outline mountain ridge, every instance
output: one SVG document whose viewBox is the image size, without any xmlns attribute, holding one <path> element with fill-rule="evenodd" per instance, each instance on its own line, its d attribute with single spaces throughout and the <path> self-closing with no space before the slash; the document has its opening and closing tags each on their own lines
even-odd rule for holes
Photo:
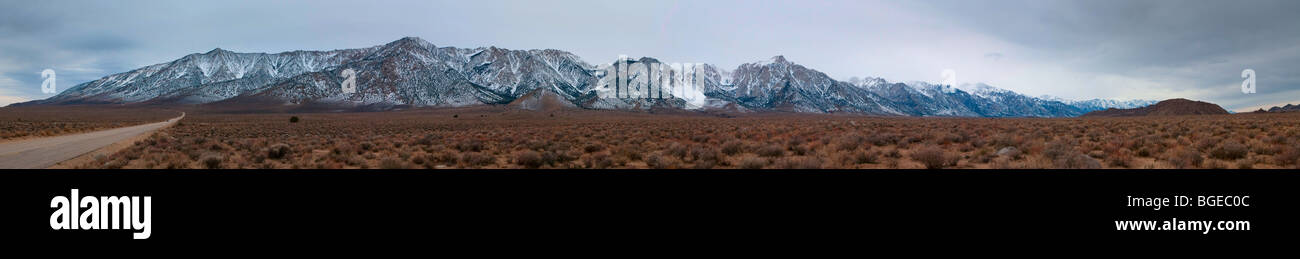
<svg viewBox="0 0 1300 259">
<path fill-rule="evenodd" d="M 646 110 L 652 107 L 674 107 L 699 110 L 722 109 L 753 112 L 778 111 L 813 113 L 850 113 L 907 116 L 1005 117 L 1071 117 L 1106 108 L 1124 108 L 1127 103 L 1109 100 L 1074 101 L 1032 97 L 982 84 L 966 89 L 943 90 L 945 86 L 920 82 L 907 84 L 871 77 L 865 80 L 841 81 L 778 55 L 763 61 L 742 64 L 730 72 L 707 63 L 685 67 L 662 63 L 653 58 L 625 59 L 594 65 L 569 52 L 554 49 L 512 50 L 492 46 L 473 48 L 440 47 L 416 37 L 406 37 L 385 44 L 364 48 L 323 51 L 296 50 L 277 53 L 242 53 L 216 48 L 204 53 L 193 53 L 173 61 L 151 65 L 79 84 L 53 97 L 14 105 L 109 104 L 184 104 L 271 103 L 285 105 L 330 105 L 348 107 L 459 107 L 477 105 L 506 105 L 531 94 L 546 96 L 549 104 L 553 97 L 575 107 L 590 109 Z M 356 93 L 344 93 L 340 86 L 346 80 L 340 72 L 349 69 L 355 71 Z"/>
<path fill-rule="evenodd" d="M 1123 109 L 1110 108 L 1105 110 L 1095 111 L 1082 115 L 1082 117 L 1123 117 L 1146 116 L 1167 116 L 1190 115 L 1226 115 L 1230 113 L 1218 105 L 1201 101 L 1196 101 L 1180 98 L 1176 98 L 1162 101 L 1152 105 L 1137 108 Z"/>
</svg>

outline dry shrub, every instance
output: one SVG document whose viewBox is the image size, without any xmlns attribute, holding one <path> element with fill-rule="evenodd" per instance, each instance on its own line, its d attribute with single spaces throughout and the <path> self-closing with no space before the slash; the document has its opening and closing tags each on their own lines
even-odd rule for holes
<svg viewBox="0 0 1300 259">
<path fill-rule="evenodd" d="M 695 146 L 690 149 L 689 156 L 692 161 L 716 161 L 720 159 L 720 156 L 718 151 L 712 148 L 704 146 Z"/>
<path fill-rule="evenodd" d="M 838 151 L 850 151 L 858 149 L 865 140 L 866 142 L 866 138 L 856 133 L 851 133 L 851 134 L 838 138 L 836 146 Z"/>
<path fill-rule="evenodd" d="M 479 167 L 494 164 L 497 159 L 493 156 L 489 155 L 478 152 L 469 152 L 467 153 L 463 153 L 460 160 L 465 165 L 473 167 Z"/>
<path fill-rule="evenodd" d="M 785 149 L 779 146 L 769 144 L 758 149 L 756 153 L 757 155 L 765 157 L 771 157 L 775 158 L 785 156 Z"/>
<path fill-rule="evenodd" d="M 213 153 L 207 153 L 202 156 L 200 160 L 204 166 L 208 169 L 217 169 L 221 168 L 221 164 L 225 158 L 221 154 Z"/>
<path fill-rule="evenodd" d="M 1268 144 L 1261 142 L 1257 141 L 1250 144 L 1250 151 L 1255 153 L 1258 155 L 1275 155 L 1281 152 L 1286 145 L 1280 144 Z"/>
<path fill-rule="evenodd" d="M 1050 160 L 1066 159 L 1073 156 L 1078 153 L 1073 146 L 1063 141 L 1054 141 L 1047 144 L 1046 148 L 1042 151 L 1042 155 Z"/>
<path fill-rule="evenodd" d="M 792 157 L 789 157 L 778 160 L 775 164 L 775 167 L 783 169 L 820 169 L 822 165 L 822 160 L 818 158 L 814 157 L 800 156 L 796 156 Z"/>
<path fill-rule="evenodd" d="M 1128 149 L 1119 149 L 1114 153 L 1107 156 L 1106 160 L 1108 165 L 1112 167 L 1125 168 L 1132 166 L 1133 160 L 1131 153 Z"/>
<path fill-rule="evenodd" d="M 927 169 L 941 169 L 947 167 L 955 166 L 959 162 L 959 157 L 953 154 L 951 154 L 937 147 L 930 146 L 924 147 L 910 155 L 912 159 L 922 163 Z"/>
<path fill-rule="evenodd" d="M 1023 143 L 1022 138 L 1018 136 L 1013 134 L 1004 133 L 1000 133 L 992 137 L 991 144 L 996 148 L 1014 147 L 1018 148 L 1022 148 L 1021 144 Z"/>
<path fill-rule="evenodd" d="M 392 157 L 388 157 L 381 160 L 380 165 L 380 169 L 387 169 L 391 170 L 396 169 L 406 169 L 408 168 L 407 164 L 403 161 L 397 158 Z"/>
<path fill-rule="evenodd" d="M 539 168 L 546 164 L 543 160 L 542 155 L 536 151 L 528 150 L 516 152 L 514 158 L 514 164 L 522 166 L 532 169 Z"/>
<path fill-rule="evenodd" d="M 655 153 L 650 155 L 645 158 L 645 161 L 650 168 L 657 169 L 673 169 L 680 168 L 680 162 L 676 158 Z"/>
<path fill-rule="evenodd" d="M 592 169 L 603 169 L 612 167 L 614 163 L 610 156 L 605 153 L 597 153 L 589 156 L 583 160 L 584 167 Z"/>
<path fill-rule="evenodd" d="M 635 147 L 630 145 L 622 145 L 616 151 L 615 155 L 620 156 L 628 160 L 633 161 L 641 160 L 643 158 L 642 151 L 639 147 Z"/>
<path fill-rule="evenodd" d="M 1293 167 L 1300 166 L 1300 147 L 1291 147 L 1286 149 L 1282 152 L 1275 156 L 1273 160 L 1274 164 L 1279 166 L 1286 167 Z"/>
<path fill-rule="evenodd" d="M 588 144 L 583 147 L 583 151 L 587 153 L 593 153 L 604 150 L 604 146 L 599 144 L 593 143 L 589 143 L 591 144 Z"/>
<path fill-rule="evenodd" d="M 902 158 L 902 156 L 898 149 L 891 149 L 880 154 L 882 155 L 882 156 L 887 158 L 896 159 Z"/>
<path fill-rule="evenodd" d="M 477 139 L 467 139 L 462 141 L 455 144 L 454 148 L 462 152 L 480 152 L 484 150 L 484 145 L 482 141 Z"/>
<path fill-rule="evenodd" d="M 1053 160 L 1053 164 L 1055 168 L 1072 169 L 1101 169 L 1101 163 L 1097 160 L 1087 155 L 1079 154 L 1075 154 L 1073 155 L 1067 155 Z"/>
<path fill-rule="evenodd" d="M 1247 146 L 1235 141 L 1228 141 L 1225 142 L 1217 148 L 1210 152 L 1210 156 L 1213 158 L 1225 160 L 1237 160 L 1246 157 L 1249 151 Z"/>
<path fill-rule="evenodd" d="M 1236 165 L 1237 169 L 1253 169 L 1254 167 L 1254 161 L 1244 160 L 1239 160 Z"/>
<path fill-rule="evenodd" d="M 817 157 L 824 167 L 854 168 L 867 163 L 879 163 L 881 168 L 916 167 L 923 163 L 906 157 L 914 151 L 923 158 L 926 147 L 940 148 L 934 167 L 953 167 L 948 161 L 959 160 L 962 167 L 1069 168 L 1092 168 L 1094 158 L 1107 167 L 1137 167 L 1149 164 L 1136 156 L 1157 158 L 1156 166 L 1197 167 L 1196 156 L 1201 156 L 1201 166 L 1240 168 L 1244 166 L 1294 168 L 1300 152 L 1293 147 L 1300 137 L 1299 114 L 1130 118 L 1018 119 L 875 118 L 809 115 L 712 118 L 689 116 L 630 116 L 592 111 L 590 116 L 574 116 L 561 120 L 507 114 L 483 116 L 481 111 L 457 110 L 473 120 L 451 120 L 452 112 L 434 109 L 416 109 L 398 112 L 313 114 L 312 128 L 284 122 L 291 114 L 190 114 L 183 125 L 171 127 L 131 148 L 85 165 L 90 168 L 118 167 L 139 168 L 204 168 L 204 153 L 221 153 L 224 157 L 219 166 L 233 168 L 338 168 L 383 167 L 383 159 L 392 157 L 412 167 L 437 168 L 515 167 L 570 168 L 650 167 L 641 160 L 650 153 L 673 159 L 681 168 L 771 168 L 795 166 L 796 157 Z M 0 112 L 0 134 L 59 134 L 22 132 L 30 116 L 19 121 L 7 110 Z M 38 125 L 59 131 L 78 131 L 78 120 L 46 121 Z M 533 150 L 541 162 L 518 164 L 516 151 Z M 1021 158 L 1009 153 L 997 154 L 1005 147 L 1015 147 Z M 1188 149 L 1196 154 L 1177 156 L 1178 149 Z"/>
<path fill-rule="evenodd" d="M 740 164 L 740 168 L 745 169 L 761 169 L 768 165 L 768 160 L 760 157 L 749 156 L 741 159 Z"/>
<path fill-rule="evenodd" d="M 685 158 L 688 152 L 688 148 L 684 145 L 680 143 L 674 142 L 669 144 L 668 148 L 665 150 L 666 154 L 678 158 Z"/>
<path fill-rule="evenodd" d="M 1219 137 L 1207 137 L 1209 138 L 1204 138 L 1198 141 L 1195 146 L 1196 149 L 1202 151 L 1208 151 L 1212 148 L 1216 147 L 1223 140 Z"/>
<path fill-rule="evenodd" d="M 272 159 L 280 159 L 285 157 L 291 152 L 291 148 L 287 144 L 279 143 L 268 148 L 267 155 L 266 157 Z"/>
<path fill-rule="evenodd" d="M 1206 168 L 1213 169 L 1226 169 L 1228 165 L 1220 160 L 1207 160 L 1204 164 Z"/>
<path fill-rule="evenodd" d="M 894 144 L 898 142 L 902 137 L 901 135 L 894 133 L 877 133 L 879 134 L 874 134 L 867 137 L 866 141 L 871 143 L 876 146 L 884 146 Z"/>
<path fill-rule="evenodd" d="M 1177 149 L 1170 151 L 1167 159 L 1173 166 L 1180 169 L 1195 168 L 1202 166 L 1204 159 L 1199 152 L 1186 148 L 1177 148 Z"/>
<path fill-rule="evenodd" d="M 700 160 L 694 162 L 691 167 L 693 169 L 711 169 L 718 165 L 720 161 L 716 160 Z"/>
<path fill-rule="evenodd" d="M 877 163 L 880 155 L 878 151 L 865 151 L 859 150 L 854 152 L 852 156 L 852 160 L 854 164 L 873 164 Z"/>
<path fill-rule="evenodd" d="M 722 145 L 722 152 L 727 155 L 732 156 L 742 153 L 744 150 L 744 146 L 743 142 L 735 140 L 731 140 L 726 142 Z"/>
</svg>

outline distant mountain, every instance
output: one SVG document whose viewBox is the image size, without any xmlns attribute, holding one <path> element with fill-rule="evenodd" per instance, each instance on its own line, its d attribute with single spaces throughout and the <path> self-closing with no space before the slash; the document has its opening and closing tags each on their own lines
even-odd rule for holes
<svg viewBox="0 0 1300 259">
<path fill-rule="evenodd" d="M 1122 109 L 1128 109 L 1144 107 L 1157 103 L 1159 101 L 1153 100 L 1123 100 L 1101 99 L 1093 99 L 1078 101 L 1074 100 L 1070 100 L 1052 96 L 1042 96 L 1041 99 L 1056 101 L 1059 101 L 1071 106 L 1077 107 L 1087 112 L 1109 109 L 1109 108 Z"/>
<path fill-rule="evenodd" d="M 1149 106 L 1130 109 L 1114 109 L 1114 108 L 1098 111 L 1090 112 L 1082 116 L 1085 117 L 1116 117 L 1139 116 L 1162 116 L 1185 115 L 1225 115 L 1230 113 L 1218 105 L 1206 102 L 1188 100 L 1186 99 L 1170 99 Z"/>
<path fill-rule="evenodd" d="M 570 53 L 558 50 L 511 50 L 492 47 L 468 48 L 438 47 L 419 38 L 407 37 L 387 44 L 366 48 L 328 51 L 295 51 L 280 53 L 239 53 L 217 49 L 79 84 L 51 98 L 14 105 L 108 104 L 162 104 L 240 106 L 254 104 L 323 107 L 364 107 L 383 110 L 398 107 L 458 107 L 490 104 L 527 109 L 552 109 L 558 107 L 630 110 L 674 109 L 755 112 L 848 113 L 911 116 L 1006 117 L 1070 117 L 1105 108 L 1131 108 L 1149 101 L 1071 100 L 1032 97 L 982 84 L 955 87 L 918 82 L 902 83 L 873 78 L 838 81 L 821 72 L 794 63 L 781 56 L 742 65 L 730 71 L 708 64 L 667 64 L 653 58 L 623 59 L 592 65 Z M 350 77 L 355 83 L 355 92 L 344 92 L 342 85 Z"/>
<path fill-rule="evenodd" d="M 1275 113 L 1296 112 L 1300 112 L 1300 105 L 1288 104 L 1284 106 L 1276 106 L 1271 108 L 1267 110 L 1261 109 L 1254 112 L 1256 113 Z"/>
</svg>

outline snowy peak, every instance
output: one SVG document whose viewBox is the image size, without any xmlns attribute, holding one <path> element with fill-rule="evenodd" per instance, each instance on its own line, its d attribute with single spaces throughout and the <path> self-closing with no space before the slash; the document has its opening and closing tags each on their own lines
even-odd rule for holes
<svg viewBox="0 0 1300 259">
<path fill-rule="evenodd" d="M 220 48 L 219 47 L 204 53 L 205 55 L 224 54 L 230 54 L 234 53 L 234 52 Z"/>
<path fill-rule="evenodd" d="M 386 47 L 397 48 L 421 48 L 428 49 L 435 48 L 433 44 L 418 37 L 405 37 L 398 40 L 385 44 Z"/>
<path fill-rule="evenodd" d="M 388 107 L 401 106 L 450 107 L 491 104 L 524 104 L 545 103 L 547 107 L 575 107 L 593 109 L 704 109 L 726 107 L 731 110 L 821 113 L 849 113 L 914 116 L 1023 117 L 1067 117 L 1107 108 L 1122 108 L 1150 104 L 1143 101 L 1088 100 L 1082 101 L 1030 97 L 984 84 L 965 84 L 953 91 L 927 82 L 892 83 L 880 77 L 851 78 L 847 81 L 836 80 L 822 72 L 792 62 L 782 55 L 742 65 L 729 72 L 709 64 L 664 64 L 651 56 L 590 65 L 572 53 L 560 50 L 510 50 L 493 46 L 473 48 L 438 47 L 418 37 L 406 37 L 384 44 L 366 48 L 325 51 L 293 51 L 273 54 L 261 53 L 240 53 L 218 48 L 76 85 L 56 96 L 29 104 L 157 103 L 162 104 L 187 104 L 273 102 L 277 105 L 314 103 L 345 106 Z M 355 86 L 345 91 L 344 84 Z"/>
<path fill-rule="evenodd" d="M 779 64 L 792 64 L 782 55 L 778 55 L 769 59 L 767 63 L 772 64 L 770 63 Z"/>
</svg>

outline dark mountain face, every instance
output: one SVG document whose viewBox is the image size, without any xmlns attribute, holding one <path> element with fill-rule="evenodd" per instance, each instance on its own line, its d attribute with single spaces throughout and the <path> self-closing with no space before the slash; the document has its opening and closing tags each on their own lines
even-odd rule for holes
<svg viewBox="0 0 1300 259">
<path fill-rule="evenodd" d="M 1116 117 L 1139 116 L 1165 116 L 1188 115 L 1224 115 L 1229 114 L 1226 110 L 1215 104 L 1205 102 L 1182 99 L 1170 99 L 1145 107 L 1129 109 L 1110 109 L 1099 111 L 1090 112 L 1084 115 L 1086 117 Z"/>
<path fill-rule="evenodd" d="M 1255 112 L 1259 113 L 1265 112 L 1272 113 L 1297 112 L 1300 112 L 1300 105 L 1288 104 L 1284 106 L 1276 106 L 1271 108 L 1267 110 L 1259 109 L 1261 110 Z"/>
<path fill-rule="evenodd" d="M 744 64 L 730 72 L 711 65 L 673 66 L 652 58 L 626 59 L 595 66 L 570 53 L 557 50 L 509 50 L 492 47 L 470 49 L 438 46 L 410 36 L 378 47 L 328 51 L 296 51 L 273 54 L 257 53 L 237 53 L 219 49 L 86 82 L 51 98 L 16 105 L 45 105 L 97 103 L 208 104 L 212 105 L 255 104 L 363 107 L 458 107 L 476 105 L 519 103 L 521 97 L 544 99 L 547 107 L 575 107 L 591 109 L 665 109 L 804 112 L 809 113 L 851 113 L 914 116 L 1015 117 L 1070 117 L 1101 108 L 1121 105 L 1111 101 L 1093 101 L 1077 104 L 1031 97 L 983 85 L 973 89 L 945 91 L 944 87 L 922 83 L 893 83 L 877 78 L 845 82 L 777 56 L 767 61 Z M 344 91 L 344 82 L 355 82 L 355 92 Z"/>
<path fill-rule="evenodd" d="M 882 107 L 878 101 L 880 97 L 866 90 L 833 79 L 823 73 L 789 62 L 782 56 L 777 56 L 766 62 L 743 64 L 731 73 L 735 85 L 713 87 L 705 94 L 711 97 L 736 103 L 750 110 L 760 111 L 771 110 L 780 111 L 826 113 L 831 112 L 849 112 L 873 114 L 893 114 L 889 109 Z"/>
</svg>

